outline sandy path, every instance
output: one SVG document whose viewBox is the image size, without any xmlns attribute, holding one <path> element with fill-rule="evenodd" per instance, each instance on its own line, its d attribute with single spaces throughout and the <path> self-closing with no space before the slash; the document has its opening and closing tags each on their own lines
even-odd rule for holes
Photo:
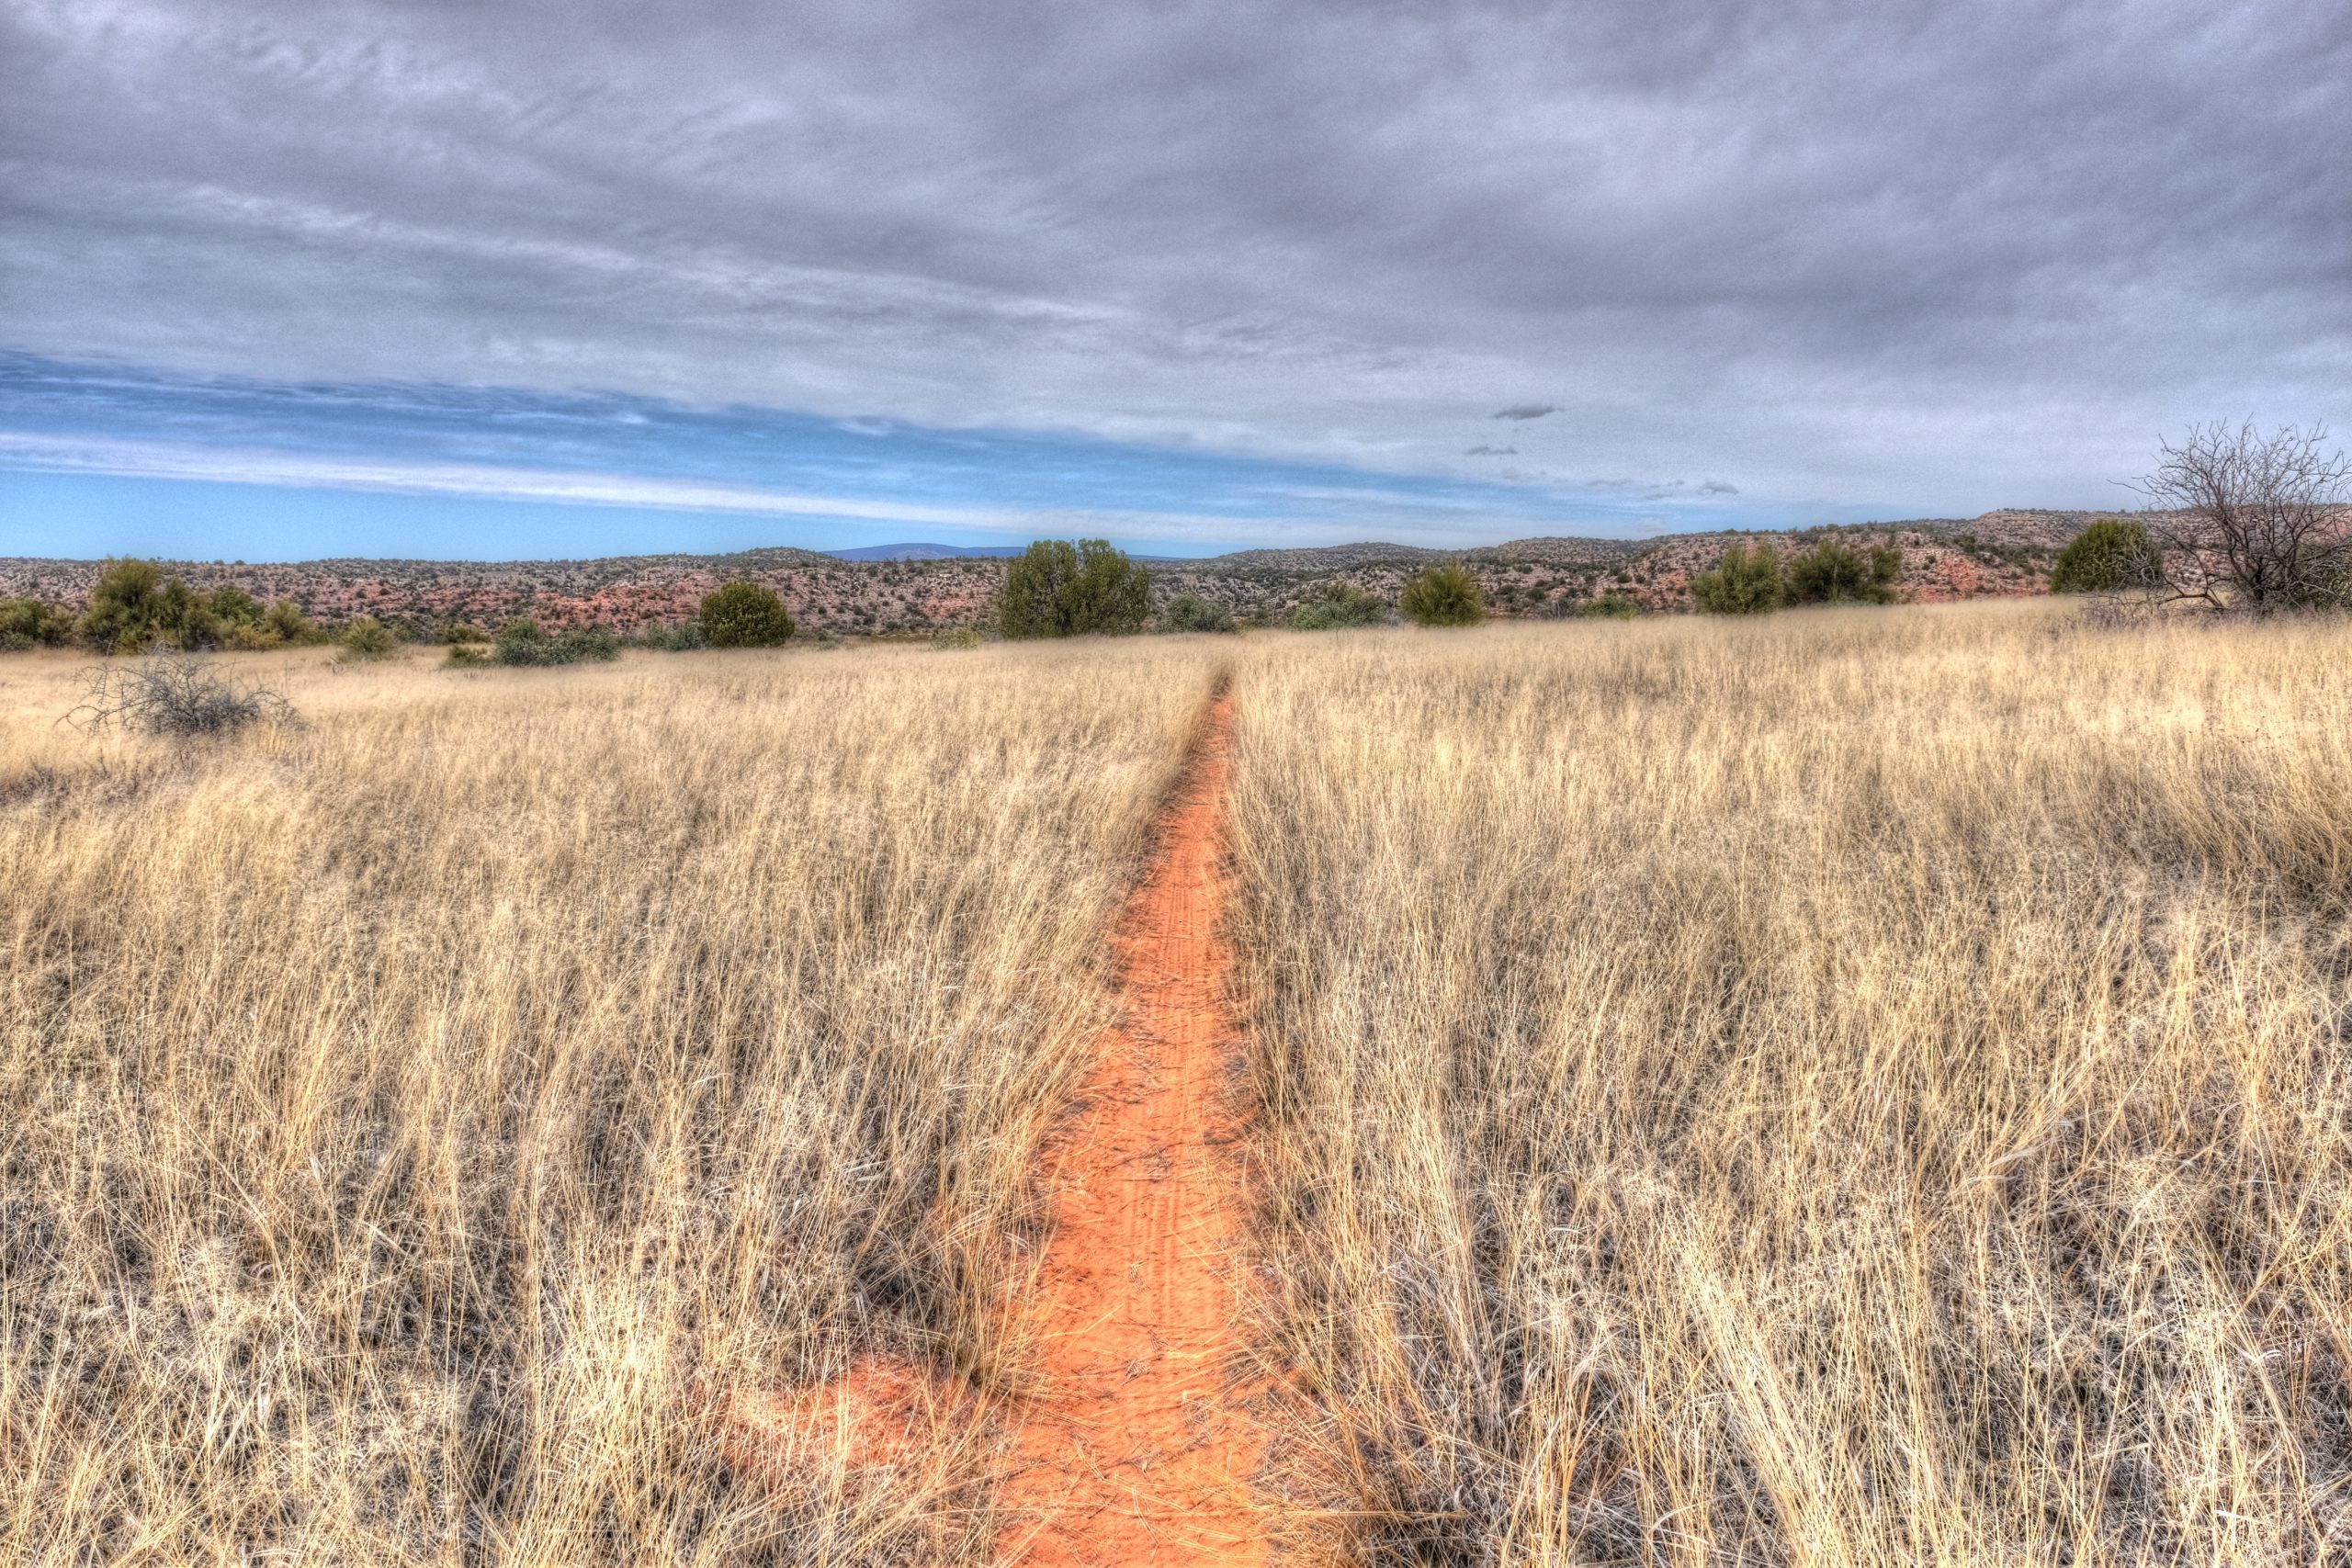
<svg viewBox="0 0 2352 1568">
<path fill-rule="evenodd" d="M 1002 1493 L 999 1561 L 1044 1568 L 1263 1563 L 1268 1541 L 1250 1483 L 1265 1454 L 1266 1436 L 1227 1378 L 1241 1348 L 1240 1244 L 1247 1211 L 1222 1103 L 1232 1040 L 1220 989 L 1226 959 L 1216 937 L 1230 697 L 1217 696 L 1187 778 L 1166 820 L 1159 860 L 1120 920 L 1120 1021 L 1104 1035 L 1074 1116 L 1049 1151 L 1046 1182 L 1057 1222 L 1028 1311 L 1039 1329 L 1041 1387 L 1014 1437 L 1014 1470 Z"/>
</svg>

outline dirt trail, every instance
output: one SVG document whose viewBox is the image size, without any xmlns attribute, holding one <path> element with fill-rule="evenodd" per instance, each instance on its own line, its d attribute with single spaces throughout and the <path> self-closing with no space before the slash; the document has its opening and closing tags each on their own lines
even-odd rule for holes
<svg viewBox="0 0 2352 1568">
<path fill-rule="evenodd" d="M 1047 1156 L 1055 1227 L 1028 1309 L 1039 1329 L 1041 1389 L 1014 1438 L 1014 1471 L 1002 1492 L 999 1562 L 1044 1568 L 1259 1564 L 1268 1560 L 1267 1535 L 1250 1483 L 1265 1455 L 1266 1435 L 1227 1378 L 1241 1348 L 1243 1190 L 1222 1101 L 1232 1036 L 1221 997 L 1225 958 L 1216 935 L 1230 697 L 1216 698 L 1193 764 L 1166 820 L 1158 862 L 1120 920 L 1120 1020 L 1104 1036 L 1076 1114 Z"/>
<path fill-rule="evenodd" d="M 1157 860 L 1120 917 L 1117 1020 L 1102 1037 L 1071 1116 L 1046 1151 L 1043 1177 L 1054 1226 L 1028 1297 L 1017 1306 L 1039 1344 L 1036 1388 L 1018 1404 L 1000 1503 L 999 1568 L 1253 1568 L 1269 1561 L 1268 1534 L 1252 1483 L 1268 1447 L 1252 1391 L 1229 1381 L 1242 1348 L 1244 1189 L 1222 1103 L 1233 1040 L 1221 997 L 1226 960 L 1216 937 L 1230 697 L 1215 697 L 1194 755 L 1162 824 Z M 740 1471 L 782 1476 L 778 1457 L 841 1450 L 854 1469 L 885 1477 L 895 1465 L 970 1427 L 970 1391 L 900 1362 L 876 1358 L 834 1381 L 782 1394 L 738 1396 L 728 1404 L 726 1453 Z"/>
</svg>

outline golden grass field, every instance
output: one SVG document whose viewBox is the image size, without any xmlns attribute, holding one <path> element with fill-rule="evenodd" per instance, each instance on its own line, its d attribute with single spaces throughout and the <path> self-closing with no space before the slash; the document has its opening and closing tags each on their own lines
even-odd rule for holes
<svg viewBox="0 0 2352 1568">
<path fill-rule="evenodd" d="M 1023 1348 L 1006 1342 L 1003 1280 L 1031 1213 L 1024 1173 L 1099 1016 L 1102 931 L 1133 879 L 1210 678 L 1211 649 L 1159 642 L 1086 649 L 671 656 L 558 671 L 455 673 L 418 664 L 329 671 L 311 654 L 240 660 L 277 679 L 309 723 L 175 755 L 157 741 L 92 741 L 52 722 L 73 702 L 72 660 L 25 656 L 0 664 L 0 1560 L 12 1563 L 703 1563 L 951 1561 L 990 1540 L 973 1454 L 938 1452 L 882 1488 L 854 1486 L 834 1454 L 778 1464 L 798 1485 L 751 1487 L 726 1472 L 719 1407 L 730 1392 L 819 1377 L 880 1346 L 964 1370 L 986 1391 Z"/>
<path fill-rule="evenodd" d="M 2048 603 L 1337 640 L 1272 651 L 1244 672 L 1235 760 L 1239 961 L 1247 967 L 1272 1349 L 1328 1413 L 1292 1436 L 1370 1562 L 1905 1564 L 2314 1563 L 2352 1560 L 2352 632 L 2294 625 L 2087 633 Z"/>
<path fill-rule="evenodd" d="M 1312 1557 L 1371 1563 L 2323 1563 L 2352 1551 L 2352 629 L 2302 624 L 2086 629 L 2052 604 L 995 648 L 632 656 L 617 666 L 472 673 L 256 655 L 307 722 L 190 748 L 60 729 L 76 660 L 20 654 L 0 674 L 0 1561 L 30 1564 L 986 1562 L 1005 1422 L 1035 1349 L 1012 1302 L 1041 1239 L 1035 1164 L 1105 1018 L 1106 939 L 1219 671 L 1233 675 L 1228 913 L 1261 1367 L 1285 1383 L 1265 1506 Z M 746 1476 L 724 1459 L 729 1399 L 821 1380 L 879 1350 L 973 1388 L 982 1413 L 876 1479 L 820 1443 Z"/>
</svg>

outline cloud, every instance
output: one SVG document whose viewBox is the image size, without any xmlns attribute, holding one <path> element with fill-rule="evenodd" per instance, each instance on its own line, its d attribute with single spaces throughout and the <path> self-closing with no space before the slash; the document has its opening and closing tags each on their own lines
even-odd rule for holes
<svg viewBox="0 0 2352 1568">
<path fill-rule="evenodd" d="M 1796 496 L 1893 514 L 2109 502 L 2111 479 L 2144 470 L 2154 434 L 2219 412 L 2352 425 L 2352 201 L 2344 200 L 2342 96 L 2315 88 L 2352 73 L 2352 28 L 2309 2 L 1820 0 L 1792 10 L 1660 0 L 1548 6 L 1489 0 L 1370 8 L 1261 0 L 1088 11 L 920 0 L 820 0 L 782 9 L 724 1 L 514 0 L 499 6 L 21 0 L 0 7 L 0 112 L 9 173 L 0 227 L 0 344 L 61 360 L 310 382 L 594 390 L 945 429 L 1075 433 L 1167 447 L 1435 475 L 1459 461 L 1458 422 L 1504 387 L 1545 389 L 1498 417 L 1564 416 L 1582 469 L 1607 474 L 1741 472 L 1742 510 Z M 102 434 L 113 411 L 85 386 L 68 412 Z M 561 468 L 568 425 L 549 423 L 542 467 Z"/>
<path fill-rule="evenodd" d="M 1512 446 L 1497 446 L 1482 444 L 1464 450 L 1464 455 L 1472 457 L 1484 456 L 1516 456 L 1516 448 Z"/>
<path fill-rule="evenodd" d="M 1737 487 L 1726 481 L 1716 479 L 1707 479 L 1698 486 L 1696 493 L 1702 496 L 1728 496 L 1740 494 Z"/>
</svg>

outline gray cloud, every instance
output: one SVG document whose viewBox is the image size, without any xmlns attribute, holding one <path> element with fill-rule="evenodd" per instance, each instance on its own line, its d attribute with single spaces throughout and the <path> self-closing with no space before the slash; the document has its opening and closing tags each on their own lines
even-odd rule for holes
<svg viewBox="0 0 2352 1568">
<path fill-rule="evenodd" d="M 1740 491 L 1736 486 L 1720 479 L 1708 479 L 1696 488 L 1695 493 L 1702 496 L 1720 495 L 1724 496 L 1738 495 Z"/>
<path fill-rule="evenodd" d="M 1464 455 L 1471 457 L 1488 456 L 1516 456 L 1517 450 L 1515 446 L 1497 446 L 1482 444 L 1464 450 Z"/>
<path fill-rule="evenodd" d="M 1541 419 L 1559 411 L 1557 405 L 1548 404 L 1522 403 L 1509 406 L 1497 412 L 1492 415 L 1494 419 L 1522 422 Z"/>
<path fill-rule="evenodd" d="M 1964 513 L 2000 503 L 2111 504 L 2110 479 L 2142 471 L 2156 434 L 2215 413 L 2352 422 L 2352 10 L 2286 0 L 2216 8 L 2178 0 L 1813 0 L 1787 8 L 1690 0 L 1396 6 L 1214 0 L 1175 9 L 828 0 L 796 6 L 525 0 L 505 4 L 0 0 L 0 347 L 202 371 L 617 390 L 924 422 L 1055 429 L 1407 470 L 1464 468 L 1454 434 L 1503 386 L 1544 386 L 1567 417 L 1530 433 L 1577 446 L 1541 462 L 1612 473 L 1741 471 L 1747 494 Z"/>
</svg>

